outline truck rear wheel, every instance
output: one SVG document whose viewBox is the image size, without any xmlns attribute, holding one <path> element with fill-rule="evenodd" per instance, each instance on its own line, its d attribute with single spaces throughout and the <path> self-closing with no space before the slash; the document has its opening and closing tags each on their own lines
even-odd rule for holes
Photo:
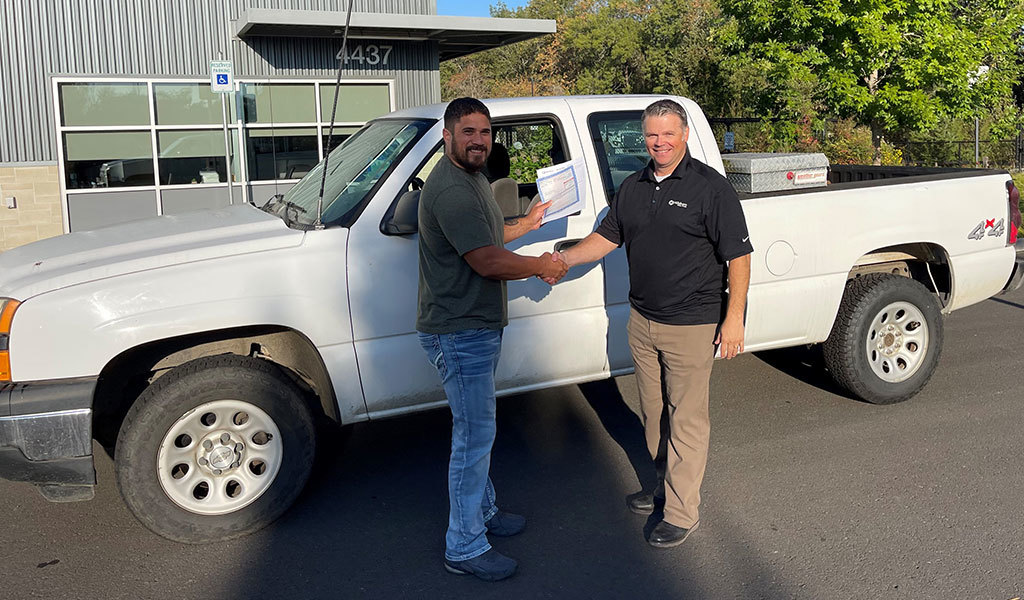
<svg viewBox="0 0 1024 600">
<path fill-rule="evenodd" d="M 837 383 L 861 399 L 876 404 L 890 404 L 908 399 L 922 389 L 934 372 L 941 352 L 943 333 L 942 319 L 937 297 L 917 281 L 897 275 L 874 273 L 848 280 L 840 309 L 831 333 L 823 346 L 825 363 Z"/>
<path fill-rule="evenodd" d="M 290 507 L 310 476 L 316 445 L 316 432 L 310 407 L 298 388 L 277 366 L 264 360 L 233 355 L 200 358 L 175 368 L 148 387 L 130 409 L 120 429 L 115 452 L 117 483 L 127 505 L 143 525 L 161 536 L 183 543 L 205 543 L 241 537 L 268 525 Z"/>
</svg>

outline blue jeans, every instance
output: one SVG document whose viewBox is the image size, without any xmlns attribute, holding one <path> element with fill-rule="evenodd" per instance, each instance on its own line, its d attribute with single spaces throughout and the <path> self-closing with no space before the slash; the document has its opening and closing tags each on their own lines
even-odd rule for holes
<svg viewBox="0 0 1024 600">
<path fill-rule="evenodd" d="M 474 558 L 490 550 L 485 524 L 498 510 L 495 504 L 495 492 L 489 476 L 490 455 L 496 432 L 496 408 L 494 375 L 500 354 L 502 330 L 472 329 L 446 334 L 419 334 L 419 341 L 439 373 L 453 416 L 452 444 L 448 482 L 450 510 L 445 557 L 453 562 Z"/>
</svg>

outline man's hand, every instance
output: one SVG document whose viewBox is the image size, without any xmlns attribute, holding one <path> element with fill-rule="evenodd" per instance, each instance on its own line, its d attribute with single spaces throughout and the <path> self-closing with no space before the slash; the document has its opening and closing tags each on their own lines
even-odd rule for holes
<svg viewBox="0 0 1024 600">
<path fill-rule="evenodd" d="M 536 204 L 522 220 L 527 232 L 536 230 L 540 227 L 545 211 L 551 204 L 550 200 L 549 202 Z"/>
<path fill-rule="evenodd" d="M 742 320 L 727 316 L 723 322 L 719 332 L 714 343 L 721 345 L 721 356 L 727 359 L 731 359 L 743 352 L 744 346 L 744 326 Z"/>
<path fill-rule="evenodd" d="M 560 252 L 555 251 L 549 255 L 553 262 L 559 262 L 565 265 L 565 268 L 568 270 L 569 266 L 564 257 Z M 541 278 L 550 285 L 555 285 L 561 278 L 543 277 Z"/>
<path fill-rule="evenodd" d="M 540 258 L 542 264 L 541 271 L 538 276 L 543 280 L 550 285 L 554 285 L 565 275 L 569 268 L 558 252 L 552 253 L 545 252 Z"/>
<path fill-rule="evenodd" d="M 526 216 L 516 219 L 506 220 L 504 226 L 504 242 L 508 243 L 540 227 L 545 211 L 551 205 L 551 201 L 546 203 L 539 203 L 532 208 Z"/>
<path fill-rule="evenodd" d="M 726 315 L 715 342 L 721 345 L 721 356 L 730 359 L 744 351 L 744 327 L 743 316 L 745 312 L 746 301 L 750 278 L 751 255 L 747 254 L 733 259 L 728 262 L 728 283 L 729 297 Z"/>
</svg>

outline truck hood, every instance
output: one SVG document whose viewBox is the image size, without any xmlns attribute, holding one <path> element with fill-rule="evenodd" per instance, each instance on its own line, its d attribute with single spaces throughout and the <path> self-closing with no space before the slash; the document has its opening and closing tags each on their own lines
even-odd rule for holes
<svg viewBox="0 0 1024 600">
<path fill-rule="evenodd" d="M 23 300 L 39 294 L 95 280 L 185 263 L 296 246 L 302 242 L 305 232 L 289 229 L 281 219 L 249 205 L 234 205 L 226 208 L 150 218 L 89 231 L 78 232 L 43 240 L 0 253 L 0 296 Z"/>
</svg>

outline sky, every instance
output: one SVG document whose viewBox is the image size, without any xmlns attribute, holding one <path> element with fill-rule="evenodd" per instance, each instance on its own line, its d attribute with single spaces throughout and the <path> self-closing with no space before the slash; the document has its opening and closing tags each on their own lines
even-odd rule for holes
<svg viewBox="0 0 1024 600">
<path fill-rule="evenodd" d="M 499 0 L 437 0 L 437 11 L 439 15 L 470 16 L 476 16 L 485 17 L 490 16 L 489 8 L 492 4 L 496 4 Z M 505 0 L 505 4 L 512 9 L 526 4 L 527 0 Z"/>
</svg>

